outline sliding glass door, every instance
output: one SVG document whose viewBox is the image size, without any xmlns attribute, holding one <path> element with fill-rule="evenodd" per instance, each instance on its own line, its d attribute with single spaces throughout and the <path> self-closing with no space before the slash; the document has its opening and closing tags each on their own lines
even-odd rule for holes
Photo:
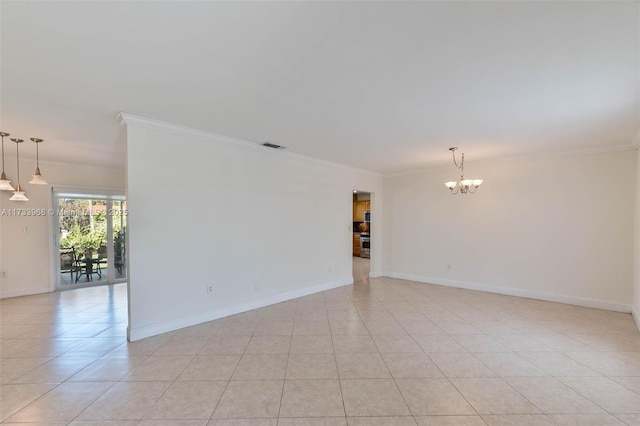
<svg viewBox="0 0 640 426">
<path fill-rule="evenodd" d="M 113 279 L 116 281 L 126 280 L 127 276 L 126 259 L 126 233 L 127 229 L 126 200 L 114 200 L 112 203 L 112 216 L 113 260 Z"/>
<path fill-rule="evenodd" d="M 55 256 L 58 289 L 62 289 L 119 282 L 126 280 L 127 263 L 126 250 L 127 215 L 126 202 L 123 195 L 77 193 L 79 192 L 54 192 L 53 206 L 57 210 L 54 240 L 56 245 Z"/>
</svg>

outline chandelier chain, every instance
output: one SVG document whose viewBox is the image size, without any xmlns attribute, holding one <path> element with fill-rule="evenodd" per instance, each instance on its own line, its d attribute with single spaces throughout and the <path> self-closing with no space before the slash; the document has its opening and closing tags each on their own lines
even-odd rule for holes
<svg viewBox="0 0 640 426">
<path fill-rule="evenodd" d="M 463 173 L 464 167 L 464 153 L 461 153 L 461 161 L 459 166 L 455 155 L 455 150 L 451 150 L 453 158 L 454 165 L 459 169 L 461 169 Z"/>
</svg>

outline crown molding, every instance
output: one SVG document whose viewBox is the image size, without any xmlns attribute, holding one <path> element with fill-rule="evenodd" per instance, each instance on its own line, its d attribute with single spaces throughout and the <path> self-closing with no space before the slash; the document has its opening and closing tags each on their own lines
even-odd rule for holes
<svg viewBox="0 0 640 426">
<path fill-rule="evenodd" d="M 478 159 L 473 161 L 474 164 L 498 161 L 519 161 L 573 157 L 600 154 L 614 152 L 634 151 L 640 149 L 640 142 L 635 137 L 633 141 L 629 143 L 569 150 L 545 151 L 538 151 L 513 155 L 509 155 L 490 157 Z M 443 165 L 427 166 L 423 168 L 402 172 L 384 174 L 384 178 L 393 177 L 399 177 L 420 174 L 445 169 L 450 169 L 452 164 Z M 465 158 L 467 164 L 470 160 Z"/>
<path fill-rule="evenodd" d="M 116 166 L 94 162 L 66 161 L 46 159 L 40 158 L 39 163 L 43 171 L 47 166 L 64 167 L 98 168 L 100 169 L 124 172 L 125 168 L 122 166 Z M 36 157 L 27 156 L 23 157 L 21 153 L 20 157 L 21 167 L 23 162 L 27 163 L 27 167 L 33 165 L 35 168 L 36 161 Z M 7 161 L 16 159 L 15 153 L 6 153 L 5 158 Z"/>
<path fill-rule="evenodd" d="M 120 112 L 115 119 L 119 122 L 121 126 L 132 126 L 139 127 L 171 133 L 179 135 L 219 141 L 247 146 L 253 148 L 260 147 L 257 143 L 253 143 L 242 139 L 234 138 L 210 132 L 171 123 L 163 121 L 140 116 L 124 112 Z"/>
<path fill-rule="evenodd" d="M 253 142 L 166 122 L 124 112 L 120 112 L 116 118 L 122 126 L 130 125 L 140 127 L 208 140 L 212 140 L 244 146 L 252 149 L 265 150 L 260 143 Z M 519 154 L 491 157 L 475 160 L 474 164 L 488 161 L 517 161 L 537 159 L 558 158 L 614 152 L 637 150 L 640 146 L 640 127 L 633 140 L 627 143 L 567 150 L 562 150 L 527 152 Z M 320 159 L 284 150 L 276 152 L 282 155 L 317 164 L 383 177 L 398 177 L 418 174 L 448 168 L 449 164 L 427 166 L 423 168 L 394 173 L 381 173 Z"/>
<path fill-rule="evenodd" d="M 478 164 L 487 161 L 519 161 L 543 159 L 562 158 L 601 154 L 617 152 L 632 151 L 637 150 L 638 148 L 633 141 L 626 143 L 621 143 L 602 146 L 581 148 L 564 150 L 538 151 L 513 155 L 507 155 L 477 160 Z"/>
<path fill-rule="evenodd" d="M 237 145 L 256 150 L 266 152 L 264 147 L 259 143 L 231 137 L 197 129 L 132 114 L 124 112 L 120 112 L 116 117 L 121 126 L 131 126 L 144 128 L 171 133 L 178 135 L 185 136 Z M 284 150 L 272 151 L 281 155 L 299 160 L 336 168 L 383 177 L 381 173 L 376 172 L 316 158 L 293 152 Z"/>
</svg>

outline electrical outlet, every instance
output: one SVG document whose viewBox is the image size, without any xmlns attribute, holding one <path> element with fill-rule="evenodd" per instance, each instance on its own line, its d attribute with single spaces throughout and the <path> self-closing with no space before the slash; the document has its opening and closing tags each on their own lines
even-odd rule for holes
<svg viewBox="0 0 640 426">
<path fill-rule="evenodd" d="M 208 285 L 207 288 L 207 294 L 212 294 L 213 292 L 213 285 Z"/>
<path fill-rule="evenodd" d="M 255 280 L 253 284 L 254 290 L 255 292 L 256 290 L 256 292 L 260 290 L 260 287 L 258 282 L 256 281 Z"/>
<path fill-rule="evenodd" d="M 24 226 L 23 230 L 25 234 L 26 233 L 29 233 L 29 228 L 28 226 Z"/>
<path fill-rule="evenodd" d="M 448 270 L 451 270 L 451 266 L 452 268 L 451 264 L 448 264 L 447 267 Z"/>
<path fill-rule="evenodd" d="M 5 270 L 1 270 L 0 273 L 0 278 L 4 279 L 8 277 L 7 271 Z"/>
</svg>

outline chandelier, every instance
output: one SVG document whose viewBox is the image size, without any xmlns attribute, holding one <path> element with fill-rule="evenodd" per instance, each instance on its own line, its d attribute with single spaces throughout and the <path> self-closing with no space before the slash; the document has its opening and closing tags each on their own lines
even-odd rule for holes
<svg viewBox="0 0 640 426">
<path fill-rule="evenodd" d="M 459 166 L 456 157 L 455 151 L 459 148 L 455 147 L 448 148 L 452 153 L 454 165 L 461 170 L 461 174 L 460 178 L 457 182 L 453 181 L 446 182 L 445 184 L 454 195 L 460 193 L 464 194 L 469 193 L 474 193 L 484 180 L 480 179 L 464 179 L 464 153 L 461 153 L 461 158 Z"/>
<path fill-rule="evenodd" d="M 15 188 L 11 185 L 11 181 L 6 177 L 4 161 L 4 137 L 11 135 L 5 132 L 0 132 L 0 136 L 2 139 L 2 173 L 0 176 L 0 190 L 14 192 L 10 198 L 11 201 L 28 201 L 28 199 L 20 184 L 20 172 L 19 145 L 25 141 L 17 138 L 11 138 L 12 142 L 16 143 L 16 158 L 17 184 Z M 42 177 L 39 167 L 39 144 L 44 140 L 37 138 L 31 138 L 31 141 L 36 144 L 36 170 L 29 184 L 46 185 L 47 183 Z"/>
</svg>

